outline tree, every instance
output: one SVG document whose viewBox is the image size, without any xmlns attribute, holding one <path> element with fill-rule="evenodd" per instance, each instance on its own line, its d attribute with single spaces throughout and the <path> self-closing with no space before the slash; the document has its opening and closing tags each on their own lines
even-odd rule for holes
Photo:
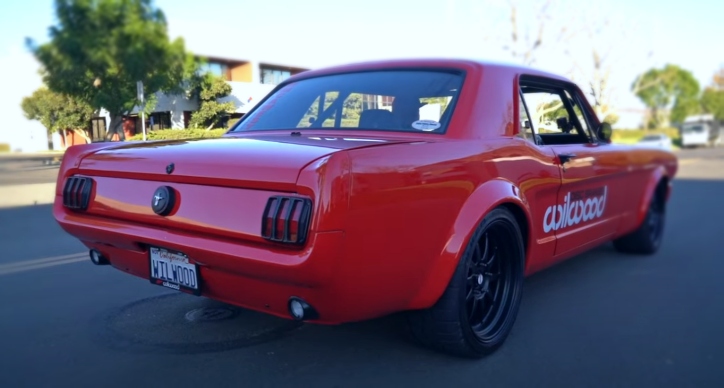
<svg viewBox="0 0 724 388">
<path fill-rule="evenodd" d="M 652 122 L 650 126 L 661 128 L 669 125 L 670 121 L 682 123 L 686 116 L 699 112 L 699 106 L 697 99 L 700 89 L 700 85 L 691 72 L 672 64 L 668 64 L 660 69 L 653 68 L 636 78 L 632 86 L 632 90 L 651 111 Z"/>
<path fill-rule="evenodd" d="M 716 120 L 724 122 L 724 89 L 718 90 L 712 87 L 708 87 L 703 93 L 701 99 L 701 106 L 705 113 L 713 114 Z"/>
<path fill-rule="evenodd" d="M 236 108 L 234 102 L 227 102 L 223 103 L 216 100 L 231 95 L 232 87 L 221 78 L 211 73 L 206 73 L 196 77 L 194 83 L 195 85 L 193 94 L 197 97 L 200 105 L 198 110 L 192 114 L 190 122 L 190 127 L 206 127 L 206 129 L 211 129 L 220 125 L 224 117 L 234 112 Z"/>
<path fill-rule="evenodd" d="M 581 85 L 598 117 L 603 121 L 614 124 L 618 119 L 612 100 L 612 91 L 610 80 L 612 70 L 611 53 L 616 47 L 612 42 L 619 41 L 625 34 L 625 26 L 613 26 L 608 17 L 602 16 L 603 12 L 597 9 L 592 12 L 591 3 L 565 2 L 550 0 L 540 0 L 532 4 L 519 5 L 517 0 L 509 0 L 508 5 L 510 18 L 509 27 L 504 27 L 501 31 L 510 31 L 510 35 L 500 37 L 504 42 L 503 47 L 516 61 L 529 66 L 538 62 L 539 53 L 555 58 L 559 58 L 564 55 L 568 57 L 569 69 L 564 69 L 573 81 L 582 80 Z M 522 20 L 520 11 L 527 9 L 531 11 L 526 20 Z M 588 51 L 575 51 L 573 47 L 581 47 Z M 571 20 L 568 14 L 575 14 L 579 16 Z"/>
<path fill-rule="evenodd" d="M 89 144 L 91 140 L 86 132 L 86 128 L 93 115 L 94 110 L 89 104 L 68 95 L 56 93 L 45 87 L 41 87 L 30 96 L 23 98 L 21 106 L 27 119 L 40 121 L 43 126 L 45 126 L 49 133 L 58 132 L 65 138 L 65 131 L 69 130 L 83 137 Z"/>
<path fill-rule="evenodd" d="M 715 90 L 720 90 L 718 91 L 724 90 L 724 66 L 722 66 L 714 75 L 712 78 L 712 83 L 711 87 Z"/>
<path fill-rule="evenodd" d="M 111 121 L 107 139 L 117 133 L 123 141 L 122 116 L 129 113 L 137 103 L 136 82 L 143 81 L 145 91 L 150 94 L 160 91 L 168 93 L 181 92 L 182 82 L 196 64 L 192 56 L 185 51 L 183 40 L 179 38 L 172 42 L 168 38 L 166 19 L 161 10 L 153 7 L 151 0 L 56 0 L 55 7 L 58 24 L 50 28 L 50 42 L 38 46 L 28 38 L 28 46 L 42 66 L 41 73 L 45 82 L 52 91 L 69 95 L 98 109 L 104 108 L 110 113 Z"/>
<path fill-rule="evenodd" d="M 505 39 L 502 48 L 510 53 L 513 58 L 522 64 L 528 66 L 535 64 L 536 60 L 536 52 L 542 48 L 546 42 L 551 42 L 557 44 L 565 41 L 570 38 L 571 32 L 567 27 L 568 23 L 550 23 L 554 26 L 561 26 L 552 37 L 545 34 L 550 30 L 547 23 L 556 12 L 551 10 L 553 1 L 549 0 L 543 1 L 534 13 L 535 20 L 522 23 L 526 28 L 522 31 L 520 30 L 519 15 L 520 5 L 515 1 L 509 0 L 510 20 L 510 31 L 509 40 Z M 526 2 L 525 8 L 531 8 Z"/>
</svg>

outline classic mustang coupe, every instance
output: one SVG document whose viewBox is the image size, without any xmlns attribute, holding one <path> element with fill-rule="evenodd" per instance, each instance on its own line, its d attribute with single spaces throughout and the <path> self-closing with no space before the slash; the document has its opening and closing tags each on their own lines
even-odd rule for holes
<svg viewBox="0 0 724 388">
<path fill-rule="evenodd" d="M 281 83 L 220 139 L 76 145 L 67 151 L 58 176 L 54 215 L 64 230 L 85 243 L 95 264 L 107 264 L 158 285 L 281 317 L 322 324 L 339 324 L 404 312 L 409 315 L 412 333 L 426 346 L 455 355 L 481 357 L 498 350 L 511 331 L 518 312 L 524 277 L 609 241 L 621 252 L 651 255 L 660 248 L 667 200 L 678 165 L 675 156 L 667 151 L 610 144 L 611 126 L 600 123 L 580 89 L 565 78 L 531 69 L 475 61 L 422 59 L 372 62 L 304 72 Z"/>
</svg>

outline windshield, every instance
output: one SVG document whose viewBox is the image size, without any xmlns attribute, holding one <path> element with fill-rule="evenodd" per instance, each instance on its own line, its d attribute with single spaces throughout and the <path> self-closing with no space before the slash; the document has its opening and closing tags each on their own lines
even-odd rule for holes
<svg viewBox="0 0 724 388">
<path fill-rule="evenodd" d="M 256 109 L 240 121 L 233 131 L 250 131 L 307 128 L 383 130 L 392 131 L 444 133 L 463 82 L 463 76 L 456 72 L 443 71 L 389 70 L 340 74 L 304 79 L 286 85 L 276 91 Z"/>
<path fill-rule="evenodd" d="M 696 126 L 687 126 L 683 127 L 683 132 L 686 133 L 702 133 L 705 131 L 704 130 L 703 126 L 699 125 L 694 125 Z"/>
</svg>

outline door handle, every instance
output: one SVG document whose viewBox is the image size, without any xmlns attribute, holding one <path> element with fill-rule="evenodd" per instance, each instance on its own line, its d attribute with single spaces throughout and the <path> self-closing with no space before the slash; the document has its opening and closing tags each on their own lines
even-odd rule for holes
<svg viewBox="0 0 724 388">
<path fill-rule="evenodd" d="M 576 155 L 574 154 L 560 154 L 559 157 L 561 164 L 564 164 L 572 159 L 576 157 Z"/>
</svg>

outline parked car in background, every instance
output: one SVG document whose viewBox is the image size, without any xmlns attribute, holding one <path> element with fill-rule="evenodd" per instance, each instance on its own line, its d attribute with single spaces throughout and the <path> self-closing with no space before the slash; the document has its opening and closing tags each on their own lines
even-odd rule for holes
<svg viewBox="0 0 724 388">
<path fill-rule="evenodd" d="M 452 354 L 480 358 L 502 346 L 514 326 L 522 296 L 524 277 L 610 241 L 620 252 L 651 255 L 661 247 L 667 204 L 678 163 L 673 153 L 610 143 L 611 125 L 600 123 L 582 91 L 566 78 L 527 68 L 464 60 L 434 59 L 372 62 L 304 72 L 282 82 L 220 139 L 183 140 L 130 143 L 96 143 L 71 147 L 66 153 L 58 177 L 53 215 L 62 228 L 88 246 L 93 263 L 107 264 L 157 285 L 289 319 L 321 324 L 341 324 L 407 311 L 412 333 L 422 344 Z M 553 110 L 559 133 L 539 133 L 535 123 Z"/>
<path fill-rule="evenodd" d="M 671 138 L 665 134 L 652 134 L 642 137 L 637 143 L 637 145 L 647 147 L 657 148 L 669 151 L 673 149 L 673 144 Z"/>
<path fill-rule="evenodd" d="M 686 117 L 679 130 L 680 134 L 682 148 L 707 147 L 712 147 L 721 145 L 724 141 L 724 131 L 722 131 L 722 123 L 716 120 L 712 114 L 707 114 L 703 115 L 695 115 Z"/>
</svg>

